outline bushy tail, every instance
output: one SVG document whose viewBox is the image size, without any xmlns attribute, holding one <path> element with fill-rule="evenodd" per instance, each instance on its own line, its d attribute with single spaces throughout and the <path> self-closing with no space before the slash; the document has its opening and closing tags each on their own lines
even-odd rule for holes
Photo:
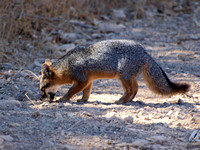
<svg viewBox="0 0 200 150">
<path fill-rule="evenodd" d="M 147 83 L 147 84 L 151 90 L 158 94 L 165 95 L 171 95 L 180 93 L 184 93 L 188 91 L 190 87 L 190 85 L 186 83 L 175 83 L 170 81 L 166 74 L 162 69 L 154 60 L 149 60 L 151 61 L 147 64 L 145 66 L 143 69 L 143 74 L 144 78 Z"/>
</svg>

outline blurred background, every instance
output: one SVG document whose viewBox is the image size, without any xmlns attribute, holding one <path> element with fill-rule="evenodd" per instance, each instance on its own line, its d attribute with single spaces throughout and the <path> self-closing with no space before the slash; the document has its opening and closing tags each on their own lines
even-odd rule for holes
<svg viewBox="0 0 200 150">
<path fill-rule="evenodd" d="M 176 32 L 175 35 L 179 34 L 183 30 L 179 30 L 185 20 L 187 25 L 188 17 L 192 23 L 192 27 L 199 28 L 200 24 L 200 4 L 199 0 L 119 0 L 8 0 L 0 0 L 0 69 L 5 69 L 22 68 L 33 63 L 35 59 L 50 57 L 55 59 L 66 53 L 66 51 L 78 45 L 90 44 L 101 40 L 119 38 L 133 39 L 145 44 L 152 39 L 148 36 L 154 34 L 154 30 L 149 34 L 145 33 L 145 28 L 160 29 L 160 27 L 165 26 L 164 30 L 171 29 Z M 174 21 L 176 25 L 169 27 L 166 25 L 172 24 L 173 25 Z"/>
</svg>

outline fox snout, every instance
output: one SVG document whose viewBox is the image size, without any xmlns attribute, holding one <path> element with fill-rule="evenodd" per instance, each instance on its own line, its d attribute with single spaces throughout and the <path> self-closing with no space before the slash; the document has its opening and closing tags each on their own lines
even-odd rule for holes
<svg viewBox="0 0 200 150">
<path fill-rule="evenodd" d="M 50 92 L 46 93 L 45 89 L 43 88 L 42 87 L 41 92 L 40 100 L 42 100 L 48 96 L 47 94 L 49 94 L 50 98 L 50 102 L 52 102 L 53 101 L 56 94 L 52 92 Z"/>
<path fill-rule="evenodd" d="M 43 89 L 42 87 L 41 92 L 40 100 L 43 100 L 46 96 L 47 98 L 47 95 L 44 88 Z"/>
<path fill-rule="evenodd" d="M 50 87 L 46 86 L 50 84 L 46 84 L 45 86 L 41 86 L 41 90 L 40 88 L 41 92 L 40 100 L 42 100 L 48 96 L 49 94 L 50 98 L 50 102 L 52 102 L 53 101 L 56 94 L 56 91 L 59 89 L 53 86 L 54 87 Z"/>
</svg>

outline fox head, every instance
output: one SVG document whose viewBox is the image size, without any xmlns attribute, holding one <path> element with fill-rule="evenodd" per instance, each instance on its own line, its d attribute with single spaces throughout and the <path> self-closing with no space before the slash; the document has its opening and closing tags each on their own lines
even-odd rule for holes
<svg viewBox="0 0 200 150">
<path fill-rule="evenodd" d="M 41 92 L 41 96 L 40 98 L 41 100 L 48 96 L 49 93 L 50 97 L 50 101 L 52 101 L 53 100 L 56 93 L 59 88 L 60 87 L 56 85 L 55 82 L 56 75 L 54 70 L 51 66 L 52 62 L 48 59 L 46 59 L 44 64 L 42 66 L 41 71 L 40 88 Z"/>
</svg>

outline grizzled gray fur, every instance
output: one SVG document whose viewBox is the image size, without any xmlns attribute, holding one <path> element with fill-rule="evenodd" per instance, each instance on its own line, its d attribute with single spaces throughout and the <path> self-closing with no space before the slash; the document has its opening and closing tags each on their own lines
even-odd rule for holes
<svg viewBox="0 0 200 150">
<path fill-rule="evenodd" d="M 53 86 L 61 85 L 61 83 L 55 84 L 56 80 L 58 77 L 64 79 L 62 84 L 73 84 L 72 88 L 69 91 L 61 100 L 65 101 L 71 98 L 75 94 L 83 90 L 83 97 L 82 101 L 87 101 L 91 90 L 93 80 L 104 78 L 115 78 L 119 80 L 124 88 L 125 92 L 121 99 L 115 103 L 122 103 L 131 102 L 135 96 L 137 92 L 138 88 L 137 79 L 138 75 L 142 72 L 145 80 L 150 89 L 159 94 L 166 95 L 170 95 L 178 93 L 183 93 L 187 91 L 190 85 L 186 84 L 176 83 L 171 82 L 165 73 L 162 69 L 145 50 L 144 46 L 134 41 L 128 40 L 108 40 L 104 41 L 101 41 L 87 47 L 77 47 L 70 51 L 56 62 L 49 66 L 53 73 L 57 78 L 55 77 Z M 66 78 L 70 78 L 69 82 Z M 46 71 L 44 68 L 42 71 Z"/>
</svg>

